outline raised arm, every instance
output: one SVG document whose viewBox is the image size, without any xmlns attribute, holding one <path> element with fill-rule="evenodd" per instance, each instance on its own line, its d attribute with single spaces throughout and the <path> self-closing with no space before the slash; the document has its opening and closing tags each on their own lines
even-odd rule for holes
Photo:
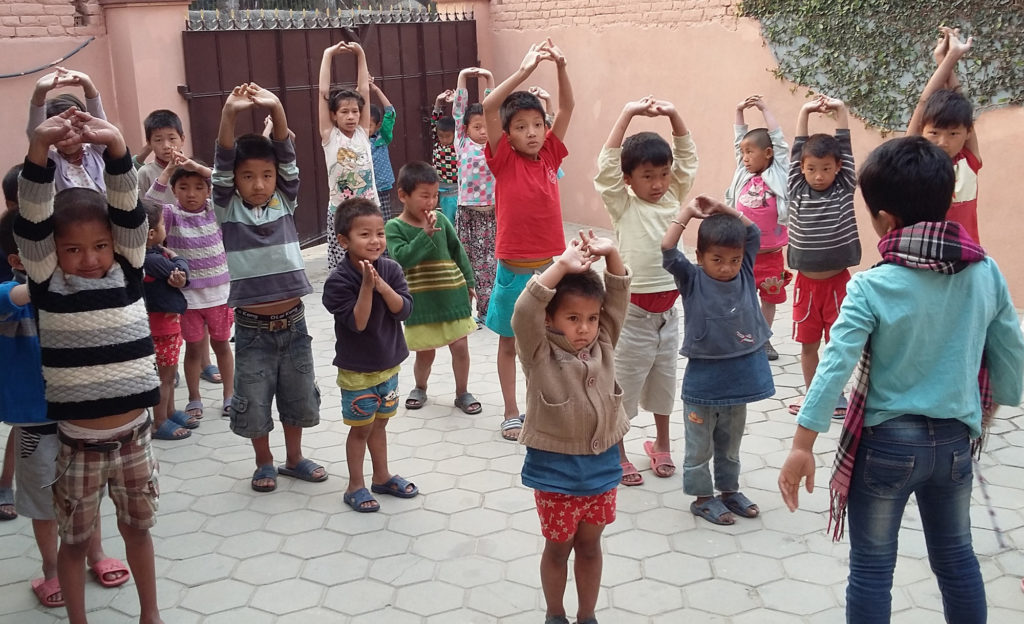
<svg viewBox="0 0 1024 624">
<path fill-rule="evenodd" d="M 822 107 L 824 111 L 834 111 L 836 114 L 837 129 L 849 129 L 848 110 L 844 102 L 836 98 L 826 97 L 822 97 Z"/>
<path fill-rule="evenodd" d="M 944 57 L 922 91 L 908 126 L 907 135 L 920 135 L 923 131 L 924 121 L 923 117 L 925 106 L 928 100 L 935 92 L 948 87 L 951 79 L 955 79 L 955 71 L 957 63 L 970 49 L 973 43 L 973 37 L 969 37 L 964 43 L 959 40 L 959 28 L 951 31 L 947 29 L 946 36 L 948 43 L 948 48 Z"/>
<path fill-rule="evenodd" d="M 496 151 L 503 133 L 500 111 L 501 105 L 508 96 L 533 73 L 539 63 L 543 60 L 553 60 L 546 42 L 532 45 L 524 57 L 519 68 L 485 97 L 483 103 L 485 123 L 487 128 L 488 142 L 492 151 Z"/>
<path fill-rule="evenodd" d="M 801 108 L 798 114 L 798 118 L 796 126 L 796 136 L 801 137 L 806 137 L 809 135 L 808 130 L 808 121 L 809 115 L 813 112 L 822 112 L 822 98 L 819 96 L 814 99 L 805 103 Z"/>
<path fill-rule="evenodd" d="M 254 105 L 268 109 L 272 124 L 271 138 L 275 141 L 285 141 L 289 136 L 287 118 L 281 101 L 274 93 L 261 87 L 255 83 L 249 83 L 247 90 L 248 98 Z"/>
<path fill-rule="evenodd" d="M 359 124 L 366 132 L 368 136 L 372 129 L 373 122 L 371 117 L 369 104 L 370 98 L 370 78 L 365 53 L 362 47 L 357 43 L 351 43 L 350 46 L 353 52 L 356 56 L 357 72 L 357 81 L 356 90 L 362 97 L 365 103 L 361 111 Z"/>
<path fill-rule="evenodd" d="M 223 107 L 218 134 L 218 146 L 223 149 L 230 150 L 234 148 L 236 119 L 239 112 L 250 108 L 253 104 L 247 94 L 248 84 L 243 84 L 234 88 L 227 98 Z"/>
<path fill-rule="evenodd" d="M 652 96 L 648 96 L 639 100 L 628 102 L 625 104 L 604 145 L 605 149 L 616 149 L 621 147 L 624 137 L 629 125 L 634 117 L 638 115 L 652 116 L 651 107 L 654 101 Z"/>
<path fill-rule="evenodd" d="M 567 63 L 564 55 L 559 48 L 551 43 L 550 39 L 548 39 L 551 54 L 557 66 L 558 86 L 558 109 L 554 117 L 551 130 L 560 140 L 564 140 L 575 104 L 571 83 L 566 68 Z"/>
<path fill-rule="evenodd" d="M 374 77 L 370 76 L 368 80 L 370 90 L 380 103 L 382 108 L 391 107 L 392 104 L 380 87 L 376 83 Z"/>
</svg>

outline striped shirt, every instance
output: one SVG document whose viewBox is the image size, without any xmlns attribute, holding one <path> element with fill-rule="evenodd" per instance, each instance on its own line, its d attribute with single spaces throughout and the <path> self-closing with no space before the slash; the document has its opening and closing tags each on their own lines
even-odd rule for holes
<svg viewBox="0 0 1024 624">
<path fill-rule="evenodd" d="M 64 273 L 58 265 L 52 221 L 55 165 L 51 160 L 45 168 L 26 160 L 19 183 L 19 217 L 15 223 L 15 233 L 29 280 L 31 300 L 38 310 L 42 368 L 49 418 L 56 420 L 100 418 L 158 404 L 160 396 L 154 352 L 143 294 L 143 266 L 148 230 L 147 214 L 137 200 L 136 174 L 128 154 L 118 160 L 105 159 L 105 180 L 109 216 L 114 243 L 114 264 L 102 278 L 88 278 Z"/>
<path fill-rule="evenodd" d="M 210 201 L 208 199 L 206 209 L 195 213 L 186 211 L 178 203 L 164 204 L 163 217 L 167 233 L 165 245 L 187 261 L 190 271 L 190 283 L 182 290 L 189 309 L 203 309 L 226 304 L 228 299 L 230 277 L 221 229 Z M 167 187 L 155 181 L 150 191 L 160 192 Z M 147 199 L 153 196 L 147 192 Z"/>
<path fill-rule="evenodd" d="M 801 153 L 808 136 L 795 137 L 792 150 L 788 188 L 789 214 L 789 229 L 788 264 L 793 269 L 806 272 L 839 270 L 858 265 L 862 255 L 854 208 L 854 194 L 856 179 L 849 129 L 837 129 L 835 137 L 839 144 L 841 153 L 841 167 L 831 186 L 823 191 L 814 191 L 805 179 L 801 169 Z"/>
<path fill-rule="evenodd" d="M 234 178 L 235 150 L 216 146 L 212 197 L 217 220 L 221 225 L 230 278 L 229 306 L 240 307 L 273 302 L 302 296 L 313 292 L 305 271 L 294 220 L 299 183 L 294 146 L 290 138 L 283 141 L 272 141 L 277 161 L 276 191 L 266 205 L 261 207 L 248 207 L 235 190 Z"/>
</svg>

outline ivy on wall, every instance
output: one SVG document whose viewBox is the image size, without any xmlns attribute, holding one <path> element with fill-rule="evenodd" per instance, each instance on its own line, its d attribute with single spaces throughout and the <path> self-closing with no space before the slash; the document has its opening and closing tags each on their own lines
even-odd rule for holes
<svg viewBox="0 0 1024 624">
<path fill-rule="evenodd" d="M 843 99 L 853 112 L 884 131 L 904 130 L 921 91 L 936 67 L 932 55 L 940 25 L 960 28 L 962 38 L 974 36 L 973 47 L 956 68 L 962 87 L 978 109 L 1024 104 L 1024 0 L 951 0 L 928 2 L 917 0 L 743 0 L 741 14 L 761 20 L 763 37 L 770 43 L 779 63 L 775 75 L 818 92 Z"/>
</svg>

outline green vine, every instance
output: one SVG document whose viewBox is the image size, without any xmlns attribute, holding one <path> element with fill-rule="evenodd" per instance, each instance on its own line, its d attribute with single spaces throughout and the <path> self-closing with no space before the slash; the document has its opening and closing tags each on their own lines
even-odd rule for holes
<svg viewBox="0 0 1024 624">
<path fill-rule="evenodd" d="M 1024 50 L 1021 45 L 1024 28 L 1024 0 L 951 0 L 931 2 L 916 0 L 743 0 L 741 14 L 760 19 L 764 38 L 770 43 L 778 61 L 777 77 L 844 100 L 854 113 L 886 132 L 905 128 L 922 89 L 935 68 L 932 56 L 940 25 L 959 27 L 963 38 L 974 36 L 973 47 L 957 68 L 963 91 L 972 99 L 977 109 L 1024 104 Z"/>
</svg>

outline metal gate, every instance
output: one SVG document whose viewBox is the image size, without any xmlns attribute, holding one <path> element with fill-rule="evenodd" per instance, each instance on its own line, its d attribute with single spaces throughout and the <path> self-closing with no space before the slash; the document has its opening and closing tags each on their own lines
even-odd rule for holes
<svg viewBox="0 0 1024 624">
<path fill-rule="evenodd" d="M 303 245 L 324 241 L 328 200 L 325 162 L 317 124 L 318 74 L 324 48 L 342 40 L 359 41 L 365 50 L 370 73 L 398 111 L 390 155 L 396 172 L 402 164 L 414 160 L 430 160 L 430 131 L 428 121 L 434 98 L 446 88 L 454 88 L 460 69 L 478 64 L 475 23 L 470 15 L 441 16 L 434 12 L 403 14 L 401 23 L 379 23 L 389 18 L 378 13 L 378 21 L 341 26 L 337 18 L 317 21 L 301 18 L 260 18 L 261 29 L 243 29 L 249 20 L 218 18 L 222 26 L 233 29 L 187 30 L 183 32 L 187 84 L 178 88 L 188 103 L 191 139 L 196 156 L 211 164 L 223 103 L 233 87 L 250 80 L 274 92 L 282 101 L 295 141 L 301 180 L 296 226 Z M 333 88 L 355 87 L 355 62 L 348 57 L 335 58 L 332 79 Z M 239 117 L 236 132 L 262 132 L 265 110 Z M 210 28 L 208 19 L 198 23 L 198 28 Z M 327 23 L 327 27 L 309 28 L 309 24 Z M 197 28 L 197 22 L 190 21 L 190 28 Z"/>
</svg>

